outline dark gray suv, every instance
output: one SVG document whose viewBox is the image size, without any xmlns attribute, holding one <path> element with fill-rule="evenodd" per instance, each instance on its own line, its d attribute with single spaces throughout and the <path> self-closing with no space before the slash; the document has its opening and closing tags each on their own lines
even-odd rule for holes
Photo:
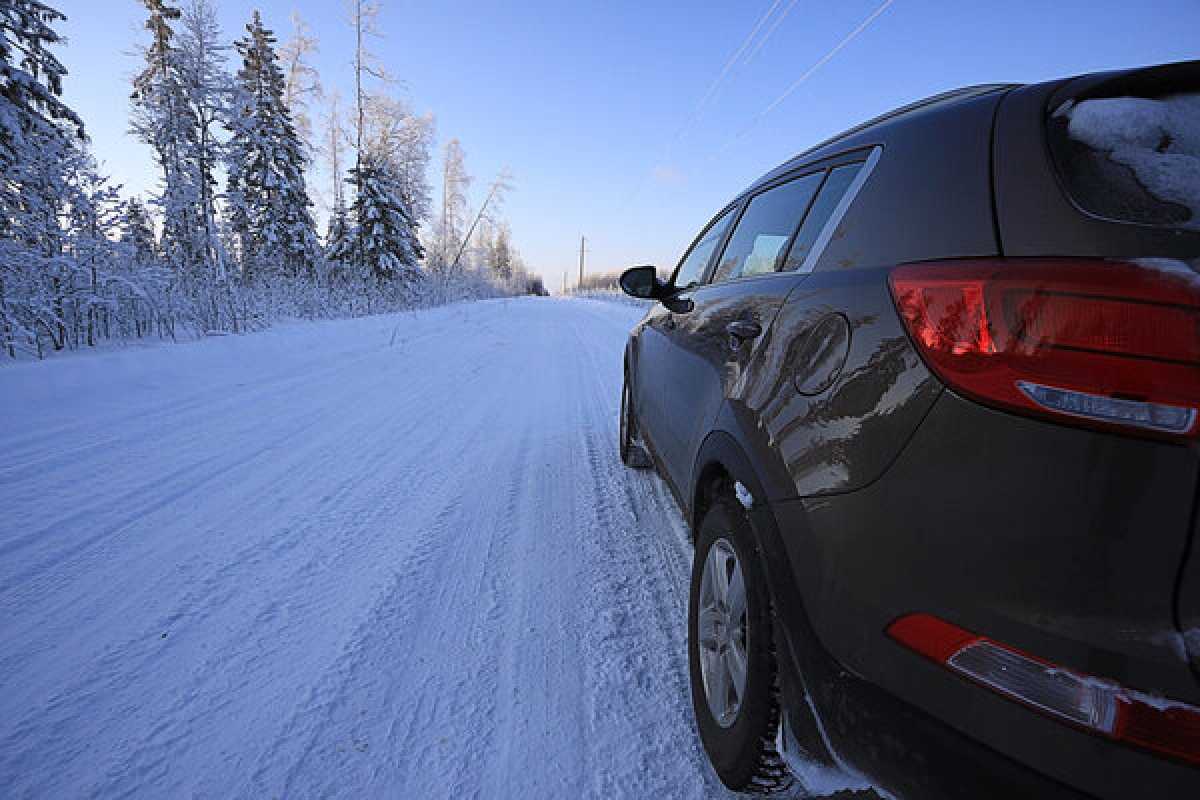
<svg viewBox="0 0 1200 800">
<path fill-rule="evenodd" d="M 893 794 L 911 798 L 1200 797 L 1200 420 L 1200 61 L 1028 84 L 981 86 L 950 92 L 889 113 L 811 149 L 758 180 L 709 221 L 666 282 L 647 266 L 623 274 L 625 291 L 657 301 L 632 333 L 625 355 L 620 451 L 628 466 L 658 468 L 690 522 L 696 545 L 690 601 L 689 655 L 695 716 L 703 744 L 720 778 L 732 789 L 767 792 L 789 786 L 802 763 L 836 767 Z"/>
</svg>

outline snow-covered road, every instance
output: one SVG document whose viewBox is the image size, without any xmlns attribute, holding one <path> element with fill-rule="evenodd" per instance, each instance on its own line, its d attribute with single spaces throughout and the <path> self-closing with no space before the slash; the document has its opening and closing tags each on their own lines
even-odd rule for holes
<svg viewBox="0 0 1200 800">
<path fill-rule="evenodd" d="M 462 305 L 408 315 L 290 326 L 258 334 L 0 368 L 0 793 L 4 797 L 677 797 L 722 796 L 693 732 L 684 650 L 688 544 L 675 507 L 657 478 L 624 470 L 615 449 L 622 346 L 639 310 L 603 302 L 529 298 Z"/>
</svg>

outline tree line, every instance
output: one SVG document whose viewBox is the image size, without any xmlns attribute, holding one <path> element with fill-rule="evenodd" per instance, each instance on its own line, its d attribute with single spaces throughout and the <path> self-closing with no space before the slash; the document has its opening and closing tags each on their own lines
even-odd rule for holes
<svg viewBox="0 0 1200 800">
<path fill-rule="evenodd" d="M 39 0 L 0 0 L 0 349 L 11 358 L 97 345 L 103 341 L 249 331 L 279 318 L 355 315 L 538 289 L 526 273 L 498 210 L 511 183 L 506 174 L 490 182 L 478 209 L 471 209 L 463 146 L 454 138 L 443 149 L 439 198 L 429 182 L 435 132 L 432 114 L 417 115 L 389 90 L 394 83 L 369 45 L 379 33 L 377 2 L 345 0 L 355 44 L 351 103 L 324 89 L 311 60 L 319 42 L 294 14 L 292 35 L 283 45 L 256 10 L 239 38 L 229 43 L 220 32 L 213 0 L 143 0 L 146 32 L 130 91 L 130 133 L 148 146 L 159 181 L 147 198 L 127 197 L 97 163 L 82 119 L 61 100 L 66 70 L 51 49 L 61 45 L 62 13 Z M 313 197 L 325 201 L 327 224 L 318 232 Z M 320 174 L 328 181 L 326 192 L 316 192 L 311 183 Z"/>
</svg>

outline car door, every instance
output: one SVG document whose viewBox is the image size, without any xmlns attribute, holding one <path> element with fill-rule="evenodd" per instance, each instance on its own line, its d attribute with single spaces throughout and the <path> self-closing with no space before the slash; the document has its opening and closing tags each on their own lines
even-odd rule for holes
<svg viewBox="0 0 1200 800">
<path fill-rule="evenodd" d="M 823 179 L 824 171 L 815 171 L 772 183 L 750 195 L 739 208 L 739 216 L 705 282 L 679 293 L 675 299 L 676 310 L 664 309 L 672 327 L 663 340 L 669 344 L 653 384 L 658 395 L 659 418 L 656 422 L 655 446 L 670 480 L 680 495 L 686 499 L 696 454 L 715 418 L 729 387 L 737 383 L 791 289 L 805 276 L 794 272 L 780 272 L 788 249 Z"/>
<path fill-rule="evenodd" d="M 671 309 L 687 306 L 690 291 L 700 284 L 708 272 L 709 265 L 723 241 L 739 207 L 736 203 L 723 210 L 701 231 L 678 264 L 670 282 L 674 296 L 679 297 L 679 302 L 655 303 L 642 323 L 637 339 L 636 375 L 633 384 L 634 397 L 642 435 L 656 455 L 662 460 L 661 442 L 668 441 L 665 429 L 670 412 L 671 392 L 663 390 L 669 383 L 676 346 L 678 313 Z"/>
</svg>

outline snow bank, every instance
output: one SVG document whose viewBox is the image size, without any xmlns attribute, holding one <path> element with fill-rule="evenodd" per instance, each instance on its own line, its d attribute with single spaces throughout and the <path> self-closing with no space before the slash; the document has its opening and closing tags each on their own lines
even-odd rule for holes
<svg viewBox="0 0 1200 800">
<path fill-rule="evenodd" d="M 1068 136 L 1108 155 L 1111 159 L 1130 168 L 1147 191 L 1158 199 L 1182 205 L 1191 210 L 1191 218 L 1184 226 L 1200 229 L 1200 94 L 1181 94 L 1157 99 L 1130 97 L 1099 98 L 1066 103 L 1055 112 L 1055 116 L 1068 118 Z"/>
<path fill-rule="evenodd" d="M 633 297 L 620 290 L 612 289 L 588 289 L 579 291 L 573 291 L 570 296 L 577 298 L 581 298 L 633 306 L 645 310 L 651 305 L 652 301 Z"/>
</svg>

